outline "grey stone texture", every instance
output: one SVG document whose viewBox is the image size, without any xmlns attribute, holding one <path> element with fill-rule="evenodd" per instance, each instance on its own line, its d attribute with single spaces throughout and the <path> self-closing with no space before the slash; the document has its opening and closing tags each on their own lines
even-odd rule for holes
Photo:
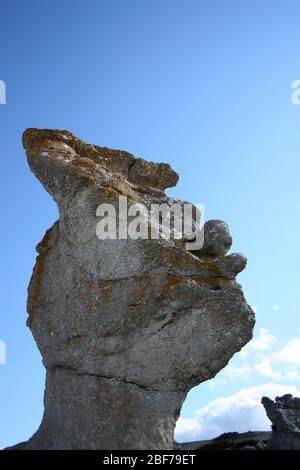
<svg viewBox="0 0 300 470">
<path fill-rule="evenodd" d="M 246 302 L 236 276 L 246 265 L 245 256 L 238 254 L 226 255 L 232 241 L 227 225 L 219 220 L 206 222 L 203 249 L 196 252 L 185 250 L 184 240 L 100 239 L 96 236 L 97 217 L 96 210 L 100 203 L 110 203 L 118 210 L 118 196 L 127 196 L 129 204 L 140 203 L 146 205 L 175 200 L 166 196 L 164 190 L 177 184 L 178 176 L 168 164 L 149 163 L 128 153 L 86 144 L 67 131 L 29 129 L 24 133 L 23 140 L 30 168 L 56 202 L 59 210 L 59 219 L 47 232 L 37 247 L 38 255 L 28 290 L 28 325 L 40 350 L 47 373 L 43 418 L 40 427 L 30 440 L 14 447 L 23 449 L 172 449 L 174 429 L 184 399 L 192 387 L 214 377 L 251 338 L 254 324 L 254 313 Z"/>
<path fill-rule="evenodd" d="M 287 394 L 280 397 L 276 397 L 274 401 L 267 397 L 262 397 L 262 403 L 268 416 L 272 423 L 272 437 L 270 445 L 270 448 L 276 450 L 300 450 L 300 398 L 294 397 L 290 394 Z"/>
</svg>

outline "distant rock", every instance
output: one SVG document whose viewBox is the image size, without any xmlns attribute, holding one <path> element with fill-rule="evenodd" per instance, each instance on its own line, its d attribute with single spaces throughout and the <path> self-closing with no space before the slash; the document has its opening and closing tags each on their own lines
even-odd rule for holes
<svg viewBox="0 0 300 470">
<path fill-rule="evenodd" d="M 214 441 L 226 440 L 231 439 L 235 439 L 240 437 L 240 433 L 236 432 L 225 432 L 215 438 L 214 437 Z"/>
<path fill-rule="evenodd" d="M 183 450 L 219 451 L 230 450 L 255 450 L 260 451 L 268 449 L 272 433 L 270 432 L 250 431 L 245 433 L 231 432 L 226 432 L 215 438 L 210 440 L 190 442 L 180 443 Z"/>
<path fill-rule="evenodd" d="M 267 397 L 262 397 L 262 403 L 268 416 L 272 423 L 272 435 L 271 448 L 282 450 L 300 450 L 300 398 L 296 397 L 294 399 L 291 394 L 287 394 L 280 397 L 276 397 L 274 401 Z"/>
</svg>

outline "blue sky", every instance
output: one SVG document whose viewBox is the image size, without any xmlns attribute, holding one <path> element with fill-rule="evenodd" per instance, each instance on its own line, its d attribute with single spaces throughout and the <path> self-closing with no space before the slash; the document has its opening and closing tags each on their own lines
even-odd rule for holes
<svg viewBox="0 0 300 470">
<path fill-rule="evenodd" d="M 6 365 L 0 365 L 0 448 L 26 439 L 36 430 L 41 418 L 44 381 L 44 371 L 39 353 L 26 325 L 26 290 L 35 261 L 35 246 L 58 216 L 55 204 L 29 170 L 21 143 L 21 133 L 28 127 L 68 129 L 87 142 L 122 149 L 156 162 L 169 162 L 180 175 L 179 184 L 167 193 L 195 203 L 205 203 L 205 219 L 220 218 L 229 224 L 234 241 L 232 251 L 244 252 L 248 258 L 248 266 L 238 279 L 243 286 L 248 302 L 257 309 L 256 339 L 214 379 L 192 390 L 184 405 L 177 433 L 178 439 L 202 438 L 228 430 L 269 426 L 257 404 L 262 394 L 299 389 L 300 282 L 299 221 L 299 197 L 300 105 L 291 104 L 292 82 L 300 77 L 300 6 L 297 0 L 151 0 L 80 0 L 2 0 L 0 10 L 0 80 L 6 81 L 7 103 L 0 106 L 1 192 L 1 319 L 0 339 L 6 343 Z M 235 406 L 239 399 L 245 406 Z"/>
</svg>

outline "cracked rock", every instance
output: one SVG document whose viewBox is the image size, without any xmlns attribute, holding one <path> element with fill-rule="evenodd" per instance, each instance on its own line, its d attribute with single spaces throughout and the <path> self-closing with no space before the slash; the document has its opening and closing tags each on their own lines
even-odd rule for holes
<svg viewBox="0 0 300 470">
<path fill-rule="evenodd" d="M 172 449 L 174 429 L 183 402 L 189 390 L 196 385 L 213 377 L 251 339 L 255 314 L 246 302 L 235 276 L 246 266 L 246 258 L 239 254 L 226 255 L 232 241 L 227 225 L 220 221 L 206 222 L 203 252 L 186 251 L 184 240 L 162 238 L 156 239 L 127 238 L 99 239 L 95 232 L 100 219 L 96 212 L 100 204 L 109 204 L 118 212 L 120 196 L 127 198 L 129 206 L 140 203 L 143 207 L 175 200 L 165 195 L 164 190 L 177 184 L 178 176 L 169 165 L 150 163 L 125 152 L 87 144 L 66 131 L 29 129 L 24 133 L 23 140 L 30 168 L 59 206 L 59 219 L 47 232 L 37 247 L 38 255 L 28 290 L 28 325 L 40 350 L 47 372 L 44 415 L 40 427 L 30 440 L 14 447 L 21 449 Z M 117 230 L 122 225 L 118 219 Z M 142 210 L 141 217 L 148 217 Z"/>
</svg>

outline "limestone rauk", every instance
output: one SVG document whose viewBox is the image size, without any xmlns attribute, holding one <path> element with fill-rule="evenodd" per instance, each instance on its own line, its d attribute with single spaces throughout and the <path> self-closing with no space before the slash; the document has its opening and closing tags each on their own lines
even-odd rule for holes
<svg viewBox="0 0 300 470">
<path fill-rule="evenodd" d="M 280 397 L 276 397 L 274 401 L 267 397 L 262 397 L 262 403 L 266 411 L 267 415 L 272 423 L 272 438 L 270 444 L 270 448 L 274 450 L 300 450 L 300 397 L 294 397 L 290 394 L 287 394 Z"/>
<path fill-rule="evenodd" d="M 67 131 L 29 129 L 24 133 L 23 140 L 30 168 L 59 206 L 59 219 L 46 233 L 43 239 L 37 246 L 38 256 L 29 287 L 28 304 L 28 323 L 42 355 L 47 372 L 43 418 L 40 427 L 30 440 L 13 448 L 26 449 L 171 449 L 174 427 L 187 392 L 194 386 L 213 377 L 251 338 L 254 324 L 254 313 L 247 304 L 235 276 L 246 266 L 246 259 L 240 254 L 225 256 L 232 243 L 226 223 L 219 221 L 208 221 L 203 249 L 193 252 L 187 251 L 180 240 L 107 239 L 99 240 L 96 235 L 98 204 L 105 202 L 117 206 L 119 195 L 128 197 L 129 204 L 138 202 L 145 205 L 175 201 L 164 194 L 164 189 L 177 184 L 178 176 L 169 165 L 150 163 L 125 152 L 86 144 Z"/>
</svg>

